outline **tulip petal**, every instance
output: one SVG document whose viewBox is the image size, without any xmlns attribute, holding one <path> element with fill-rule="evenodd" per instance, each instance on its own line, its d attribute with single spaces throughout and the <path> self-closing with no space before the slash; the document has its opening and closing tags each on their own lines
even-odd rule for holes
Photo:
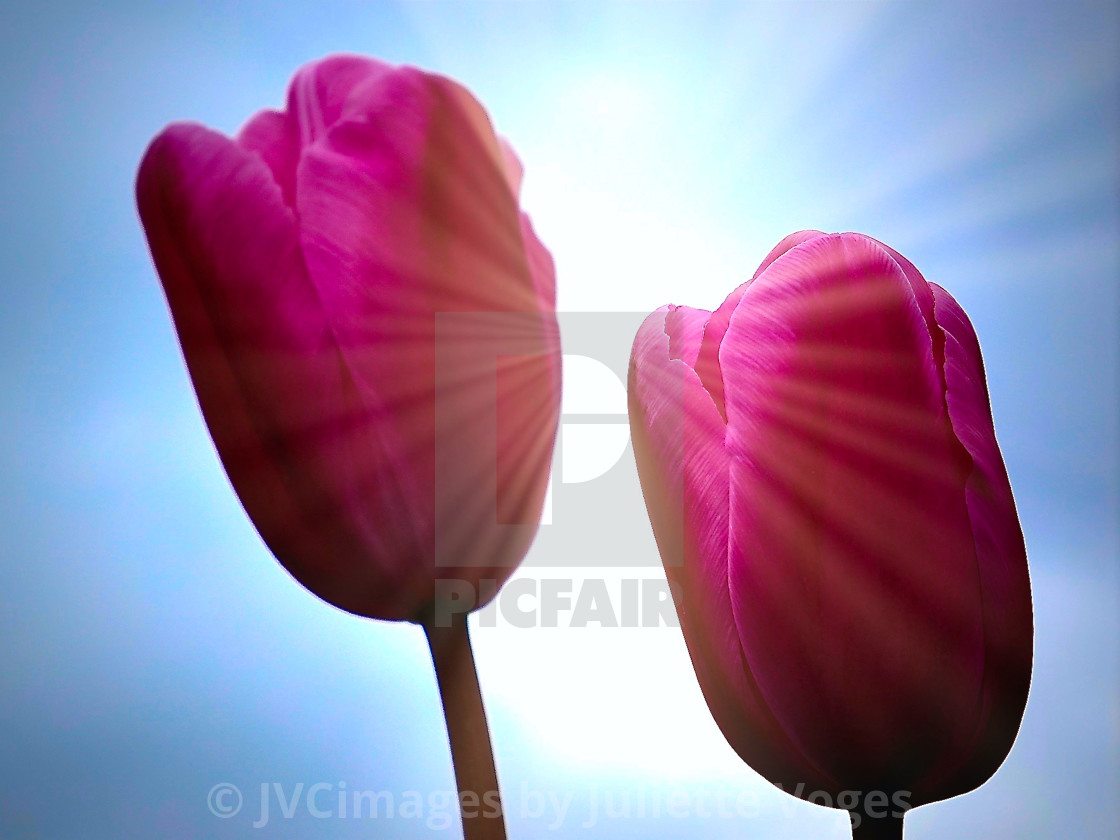
<svg viewBox="0 0 1120 840">
<path fill-rule="evenodd" d="M 694 369 L 708 322 L 712 317 L 712 313 L 683 306 L 669 307 L 665 317 L 664 332 L 669 336 L 669 358 L 682 360 L 689 368 Z"/>
<path fill-rule="evenodd" d="M 551 254 L 540 241 L 536 235 L 528 214 L 521 213 L 521 234 L 538 306 L 541 311 L 553 312 L 556 307 L 556 274 L 555 265 Z"/>
<path fill-rule="evenodd" d="M 769 707 L 800 749 L 834 777 L 868 790 L 888 780 L 910 780 L 940 756 L 977 700 L 983 655 L 979 586 L 968 514 L 960 490 L 968 475 L 967 457 L 950 431 L 927 322 L 909 279 L 891 255 L 868 237 L 846 234 L 811 239 L 775 260 L 744 291 L 719 349 L 719 364 L 734 384 L 727 388 L 730 517 L 729 576 L 736 625 L 748 664 Z"/>
<path fill-rule="evenodd" d="M 752 276 L 752 280 L 756 278 L 766 270 L 771 264 L 794 248 L 826 235 L 821 231 L 813 229 L 807 229 L 790 234 L 785 237 L 770 251 Z M 726 323 L 723 328 L 724 333 L 726 329 Z"/>
<path fill-rule="evenodd" d="M 396 69 L 392 65 L 364 56 L 339 54 L 306 64 L 294 76 L 289 86 L 286 108 L 287 117 L 292 123 L 302 149 L 323 139 L 333 126 L 345 117 L 354 115 L 361 116 L 368 89 L 376 86 Z"/>
<path fill-rule="evenodd" d="M 788 235 L 771 250 L 750 280 L 737 287 L 711 316 L 704 333 L 703 342 L 694 366 L 722 416 L 726 419 L 726 412 L 724 392 L 725 384 L 719 360 L 719 349 L 733 314 L 750 283 L 776 260 L 793 248 L 824 235 L 821 231 L 805 230 Z"/>
<path fill-rule="evenodd" d="M 934 309 L 934 299 L 931 287 L 910 260 L 891 248 L 876 240 L 871 240 L 888 253 L 901 270 L 910 286 L 926 326 L 935 365 L 926 371 L 929 388 L 938 390 L 944 395 L 945 389 L 944 372 L 944 338 L 941 329 L 937 326 Z"/>
<path fill-rule="evenodd" d="M 502 162 L 502 168 L 514 197 L 519 198 L 521 186 L 523 178 L 523 166 L 517 154 L 508 141 L 503 137 L 498 137 Z"/>
<path fill-rule="evenodd" d="M 270 110 L 259 111 L 238 133 L 236 140 L 243 147 L 259 154 L 267 165 L 282 193 L 285 205 L 294 209 L 295 195 L 295 179 L 299 153 L 298 136 L 292 123 L 284 113 Z"/>
<path fill-rule="evenodd" d="M 985 636 L 985 662 L 983 683 L 974 726 L 969 738 L 956 755 L 957 765 L 947 768 L 946 776 L 951 786 L 931 789 L 929 797 L 939 799 L 964 793 L 984 782 L 1001 764 L 1016 736 L 1028 693 L 1032 663 L 1033 622 L 1026 551 L 1006 470 L 996 440 L 980 347 L 968 316 L 947 291 L 931 283 L 937 321 L 944 333 L 945 373 L 948 409 L 955 434 L 971 457 L 973 468 L 967 482 L 966 499 L 975 542 L 982 593 Z"/>
<path fill-rule="evenodd" d="M 391 462 L 384 455 L 325 319 L 323 309 L 304 267 L 295 219 L 263 159 L 221 135 L 200 126 L 180 124 L 169 127 L 148 148 L 137 179 L 138 204 L 203 413 L 230 479 L 261 536 L 288 570 L 317 595 L 353 613 L 404 618 L 431 583 L 414 562 L 416 536 L 384 512 L 404 513 Z M 357 480 L 372 473 L 376 480 L 364 486 Z M 355 561 L 339 564 L 339 556 Z"/>
<path fill-rule="evenodd" d="M 728 588 L 727 547 L 728 511 L 728 463 L 724 445 L 725 423 L 687 360 L 697 349 L 701 326 L 710 313 L 681 307 L 664 307 L 646 318 L 634 342 L 629 378 L 631 431 L 642 487 L 687 644 L 703 694 L 721 731 L 741 757 L 770 780 L 795 788 L 800 783 L 814 790 L 832 782 L 803 758 L 785 736 L 759 693 L 741 650 Z"/>
<path fill-rule="evenodd" d="M 504 580 L 532 537 L 543 497 L 555 426 L 559 358 L 554 314 L 540 310 L 556 294 L 551 260 L 524 223 L 504 172 L 498 143 L 484 111 L 467 91 L 448 79 L 402 67 L 356 85 L 348 95 L 344 119 L 304 149 L 296 179 L 303 254 L 340 347 L 361 388 L 391 409 L 383 418 L 383 435 L 409 464 L 413 517 L 440 531 L 429 539 L 438 566 L 450 563 Z M 459 351 L 437 357 L 438 313 L 508 313 L 522 318 L 453 322 L 440 340 L 459 342 Z M 483 358 L 503 330 L 509 339 L 499 393 L 495 392 L 495 357 Z M 456 440 L 454 467 L 441 468 L 432 441 Z M 496 469 L 502 473 L 501 493 L 521 493 L 517 506 L 497 497 Z M 500 458 L 512 450 L 524 455 L 516 467 Z M 526 439 L 495 441 L 495 423 L 502 435 L 520 435 Z M 446 558 L 439 545 L 454 546 L 457 556 Z"/>
</svg>

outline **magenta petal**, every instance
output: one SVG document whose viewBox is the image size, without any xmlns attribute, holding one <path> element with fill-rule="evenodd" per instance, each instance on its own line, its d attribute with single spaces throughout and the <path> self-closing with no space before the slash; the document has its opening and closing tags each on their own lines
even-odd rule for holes
<svg viewBox="0 0 1120 840">
<path fill-rule="evenodd" d="M 922 314 L 930 341 L 930 347 L 936 364 L 934 368 L 927 372 L 929 377 L 928 384 L 931 389 L 936 389 L 944 393 L 945 387 L 943 370 L 944 364 L 944 338 L 936 322 L 934 311 L 934 299 L 931 287 L 911 261 L 893 249 L 876 240 L 872 240 L 887 252 L 899 267 L 909 283 L 917 304 Z"/>
<path fill-rule="evenodd" d="M 285 203 L 289 208 L 294 208 L 295 196 L 295 181 L 299 152 L 298 136 L 294 126 L 285 113 L 265 109 L 253 116 L 239 132 L 236 139 L 241 146 L 259 154 L 268 166 L 274 179 L 281 189 Z"/>
<path fill-rule="evenodd" d="M 814 238 L 775 261 L 748 286 L 733 314 L 719 354 L 727 387 L 728 447 L 730 462 L 729 576 L 735 620 L 747 662 L 769 707 L 798 747 L 835 778 L 868 790 L 888 779 L 902 787 L 939 758 L 958 736 L 960 719 L 973 712 L 984 664 L 980 598 L 968 512 L 960 491 L 969 465 L 948 425 L 927 325 L 909 280 L 889 253 L 868 237 L 844 234 Z"/>
<path fill-rule="evenodd" d="M 508 141 L 503 137 L 499 137 L 499 142 L 503 171 L 515 198 L 519 198 L 524 171 L 519 157 Z"/>
<path fill-rule="evenodd" d="M 265 541 L 289 571 L 319 596 L 355 613 L 404 618 L 430 584 L 415 560 L 416 537 L 402 520 L 384 514 L 402 508 L 393 479 L 367 421 L 367 416 L 328 328 L 320 302 L 304 268 L 295 220 L 262 158 L 202 126 L 180 124 L 169 127 L 148 148 L 137 179 L 138 204 L 203 413 L 235 489 Z M 341 555 L 356 562 L 338 564 Z"/>
<path fill-rule="evenodd" d="M 556 273 L 554 261 L 549 251 L 545 248 L 536 235 L 530 219 L 526 213 L 521 213 L 521 227 L 522 241 L 526 256 L 538 307 L 543 311 L 556 310 Z"/>
<path fill-rule="evenodd" d="M 695 347 L 706 312 L 666 306 L 648 317 L 637 334 L 631 359 L 629 383 L 631 431 L 643 489 L 658 544 L 673 591 L 685 638 L 701 687 L 715 720 L 732 746 L 750 764 L 770 779 L 794 786 L 800 782 L 817 788 L 829 781 L 800 756 L 781 731 L 756 688 L 741 651 L 727 585 L 728 463 L 723 444 L 725 424 L 694 371 L 683 360 L 672 357 L 670 347 L 679 346 L 687 357 Z"/>
<path fill-rule="evenodd" d="M 712 315 L 709 311 L 679 306 L 669 306 L 666 314 L 664 330 L 669 337 L 669 354 L 672 359 L 680 359 L 691 368 L 695 367 L 707 324 Z"/>
<path fill-rule="evenodd" d="M 785 237 L 770 251 L 752 276 L 752 280 L 757 277 L 779 258 L 800 245 L 826 235 L 821 231 L 813 229 L 807 229 L 790 234 Z M 726 324 L 722 329 L 726 330 Z"/>
<path fill-rule="evenodd" d="M 305 65 L 296 73 L 289 86 L 286 110 L 288 119 L 292 121 L 300 146 L 305 147 L 318 141 L 341 119 L 352 109 L 364 112 L 363 101 L 369 88 L 394 71 L 393 66 L 368 57 L 353 55 L 334 55 Z"/>
<path fill-rule="evenodd" d="M 824 235 L 817 230 L 805 230 L 788 235 L 772 249 L 750 280 L 737 287 L 710 317 L 697 358 L 694 366 L 720 412 L 726 419 L 726 411 L 724 393 L 725 385 L 719 359 L 719 349 L 733 314 L 751 282 L 777 259 L 796 247 Z"/>
<path fill-rule="evenodd" d="M 400 330 L 429 329 L 408 319 L 409 313 L 484 311 L 536 311 L 537 293 L 525 256 L 518 208 L 504 178 L 496 140 L 483 111 L 468 93 L 451 81 L 404 67 L 378 81 L 376 95 L 368 91 L 366 119 L 340 122 L 323 141 L 305 151 L 298 174 L 298 206 L 308 267 L 344 343 L 362 345 Z"/>
<path fill-rule="evenodd" d="M 1001 764 L 1016 736 L 1028 693 L 1032 663 L 1033 618 L 1025 547 L 1006 470 L 996 440 L 979 344 L 969 319 L 949 293 L 935 284 L 930 284 L 935 301 L 937 322 L 944 333 L 945 376 L 948 408 L 954 432 L 971 457 L 973 467 L 966 485 L 967 506 L 976 546 L 978 570 L 982 589 L 985 636 L 985 664 L 982 688 L 973 735 L 958 753 L 959 765 L 947 768 L 950 787 L 937 791 L 938 799 L 964 793 L 985 781 Z"/>
<path fill-rule="evenodd" d="M 542 311 L 542 300 L 553 300 L 555 283 L 550 258 L 524 223 L 502 167 L 498 143 L 484 111 L 468 92 L 450 80 L 407 67 L 378 77 L 350 96 L 349 116 L 303 152 L 296 181 L 303 253 L 339 346 L 360 387 L 380 401 L 379 429 L 407 459 L 413 519 L 443 530 L 429 538 L 437 555 L 442 543 L 455 548 L 455 563 L 481 568 L 496 563 L 498 579 L 510 574 L 515 547 L 531 538 L 544 493 L 555 422 L 540 422 L 555 414 L 559 368 L 554 314 Z M 437 313 L 522 313 L 525 318 L 473 323 L 480 340 L 488 341 L 504 330 L 532 334 L 525 342 L 515 336 L 506 361 L 518 369 L 502 375 L 503 434 L 531 434 L 531 439 L 497 447 L 526 454 L 517 469 L 526 484 L 504 479 L 504 492 L 520 492 L 520 503 L 499 516 L 521 528 L 516 533 L 495 524 L 495 441 L 482 413 L 493 410 L 494 360 L 487 375 L 480 366 L 485 360 L 471 351 L 442 357 L 437 370 Z M 455 469 L 439 472 L 437 445 L 444 438 L 454 439 Z M 443 377 L 443 403 L 436 405 L 435 376 Z M 365 115 L 355 112 L 359 99 Z"/>
<path fill-rule="evenodd" d="M 747 281 L 737 287 L 711 315 L 707 323 L 694 366 L 700 379 L 722 417 L 726 420 L 725 389 L 725 381 L 719 358 L 719 349 L 733 314 L 751 282 Z"/>
</svg>

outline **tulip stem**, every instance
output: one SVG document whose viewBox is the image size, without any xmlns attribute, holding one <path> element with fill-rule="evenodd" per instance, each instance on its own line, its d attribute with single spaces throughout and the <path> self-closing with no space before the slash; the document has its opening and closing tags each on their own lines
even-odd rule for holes
<svg viewBox="0 0 1120 840">
<path fill-rule="evenodd" d="M 465 840 L 507 840 L 492 746 L 474 660 L 465 614 L 455 614 L 448 627 L 436 626 L 434 619 L 423 622 L 435 670 L 446 723 L 459 798 Z"/>
<path fill-rule="evenodd" d="M 880 818 L 871 818 L 866 814 L 857 811 L 850 813 L 852 825 L 853 840 L 903 840 L 903 817 L 887 814 Z"/>
</svg>

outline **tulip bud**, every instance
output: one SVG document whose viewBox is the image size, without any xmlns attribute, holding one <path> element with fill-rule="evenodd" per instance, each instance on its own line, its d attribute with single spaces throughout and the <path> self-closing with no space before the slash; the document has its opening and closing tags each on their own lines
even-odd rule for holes
<svg viewBox="0 0 1120 840">
<path fill-rule="evenodd" d="M 558 417 L 560 361 L 552 259 L 519 209 L 520 166 L 470 92 L 445 77 L 364 58 L 338 55 L 303 67 L 290 83 L 285 111 L 261 111 L 232 139 L 198 124 L 174 123 L 154 139 L 145 155 L 136 181 L 139 210 L 203 415 L 235 492 L 268 547 L 293 576 L 319 597 L 349 612 L 374 618 L 424 620 L 448 590 L 468 609 L 481 606 L 520 562 L 538 526 Z"/>
<path fill-rule="evenodd" d="M 979 345 L 965 312 L 945 290 L 925 280 L 908 260 L 867 236 L 809 231 L 787 237 L 715 313 L 670 305 L 650 315 L 637 334 L 631 359 L 629 391 L 635 454 L 647 506 L 700 686 L 721 732 L 745 762 L 788 792 L 851 812 L 853 826 L 871 836 L 888 821 L 900 827 L 905 809 L 970 791 L 988 779 L 1005 758 L 1015 738 L 1026 701 L 1032 665 L 1032 609 L 1025 548 L 1005 467 L 996 442 Z"/>
</svg>

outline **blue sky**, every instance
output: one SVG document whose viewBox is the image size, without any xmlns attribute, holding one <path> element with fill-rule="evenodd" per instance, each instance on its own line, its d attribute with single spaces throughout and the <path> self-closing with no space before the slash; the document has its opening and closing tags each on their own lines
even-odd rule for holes
<svg viewBox="0 0 1120 840">
<path fill-rule="evenodd" d="M 523 201 L 556 259 L 561 310 L 646 312 L 669 301 L 714 308 L 784 234 L 803 228 L 864 231 L 898 249 L 963 303 L 981 335 L 998 431 L 1027 536 L 1037 617 L 1035 680 L 1019 740 L 1003 768 L 980 791 L 909 816 L 907 837 L 1114 837 L 1120 830 L 1120 617 L 1118 447 L 1120 219 L 1120 16 L 1114 3 L 860 2 L 666 3 L 334 3 L 7 4 L 0 14 L 0 256 L 0 529 L 0 741 L 0 834 L 7 838 L 159 836 L 265 837 L 370 836 L 369 823 L 299 814 L 253 829 L 261 783 L 426 793 L 452 788 L 434 681 L 418 628 L 357 620 L 325 605 L 297 586 L 266 552 L 228 487 L 198 413 L 133 205 L 133 176 L 146 142 L 168 121 L 191 118 L 232 133 L 256 108 L 280 104 L 289 75 L 301 63 L 334 51 L 360 52 L 445 72 L 473 89 L 526 164 Z M 785 798 L 738 761 L 713 726 L 697 690 L 678 630 L 478 627 L 475 640 L 515 837 L 539 836 L 845 837 L 844 815 Z M 687 818 L 603 815 L 585 832 L 592 808 L 629 793 L 660 801 L 676 790 L 694 798 Z M 694 799 L 706 790 L 755 797 L 749 816 L 703 817 Z M 207 791 L 225 781 L 245 791 L 244 812 L 220 821 L 206 809 Z M 533 817 L 533 792 L 573 797 L 565 820 Z M 425 820 L 396 819 L 384 836 L 429 836 Z M 648 533 L 621 537 L 636 553 L 652 549 Z M 604 577 L 620 538 L 604 539 Z"/>
</svg>

